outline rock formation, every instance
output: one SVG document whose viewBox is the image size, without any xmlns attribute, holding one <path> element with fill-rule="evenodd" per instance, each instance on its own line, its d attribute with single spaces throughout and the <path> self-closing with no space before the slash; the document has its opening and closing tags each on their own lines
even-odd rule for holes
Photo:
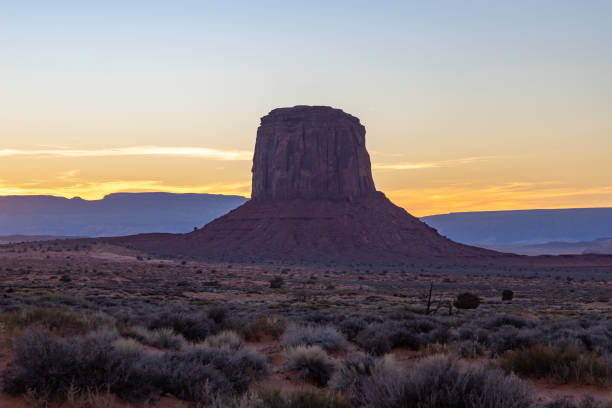
<svg viewBox="0 0 612 408">
<path fill-rule="evenodd" d="M 484 259 L 497 256 L 495 252 L 459 244 L 442 237 L 433 229 L 390 202 L 382 193 L 375 190 L 369 157 L 365 145 L 365 129 L 356 118 L 340 110 L 321 106 L 298 106 L 291 108 L 275 109 L 262 118 L 257 134 L 253 168 L 252 199 L 229 213 L 211 222 L 199 230 L 184 235 L 145 235 L 129 238 L 129 246 L 164 255 L 189 256 L 202 259 L 251 262 L 264 261 L 363 263 L 389 264 L 430 262 L 434 260 L 450 262 Z"/>
<path fill-rule="evenodd" d="M 258 130 L 253 163 L 252 200 L 257 200 L 347 198 L 362 196 L 375 191 L 371 171 L 370 160 L 365 145 L 365 128 L 357 118 L 337 109 L 323 106 L 295 106 L 297 107 L 275 109 L 261 119 L 261 124 Z"/>
</svg>

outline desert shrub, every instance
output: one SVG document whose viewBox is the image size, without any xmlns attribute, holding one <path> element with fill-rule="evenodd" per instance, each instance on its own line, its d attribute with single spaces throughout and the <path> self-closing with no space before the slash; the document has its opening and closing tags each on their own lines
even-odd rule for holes
<svg viewBox="0 0 612 408">
<path fill-rule="evenodd" d="M 596 401 L 592 396 L 587 394 L 578 402 L 577 402 L 572 398 L 566 396 L 566 397 L 559 398 L 549 402 L 541 406 L 541 408 L 608 408 L 612 407 L 612 403 L 605 403 Z"/>
<path fill-rule="evenodd" d="M 453 303 L 454 306 L 460 309 L 476 309 L 480 304 L 480 300 L 479 296 L 473 293 L 469 292 L 465 292 L 459 294 Z"/>
<path fill-rule="evenodd" d="M 179 398 L 191 401 L 200 401 L 210 394 L 221 394 L 233 392 L 244 392 L 253 381 L 263 378 L 270 371 L 266 358 L 257 352 L 245 347 L 238 350 L 220 349 L 200 346 L 173 353 L 169 353 L 164 356 L 157 369 L 156 384 L 159 389 L 172 394 Z"/>
<path fill-rule="evenodd" d="M 248 341 L 259 341 L 263 335 L 268 335 L 274 338 L 279 338 L 284 333 L 286 325 L 286 320 L 282 318 L 274 316 L 267 316 L 263 317 L 260 317 L 256 319 L 239 329 L 243 337 Z"/>
<path fill-rule="evenodd" d="M 117 329 L 120 335 L 127 338 L 133 339 L 143 344 L 148 344 L 149 340 L 151 336 L 151 331 L 141 326 L 134 326 L 118 325 Z"/>
<path fill-rule="evenodd" d="M 0 314 L 0 321 L 5 325 L 6 329 L 10 336 L 17 335 L 23 330 L 32 326 L 64 334 L 73 333 L 83 333 L 87 331 L 99 328 L 105 325 L 111 325 L 112 321 L 107 317 L 97 314 L 85 315 L 76 313 L 64 308 L 34 308 L 30 309 L 24 309 L 6 312 Z"/>
<path fill-rule="evenodd" d="M 387 333 L 379 331 L 374 327 L 368 327 L 368 328 L 360 332 L 355 339 L 356 344 L 363 348 L 368 353 L 378 356 L 391 352 L 393 346 Z"/>
<path fill-rule="evenodd" d="M 337 317 L 334 313 L 329 311 L 315 310 L 312 309 L 313 305 L 316 309 L 317 303 L 311 303 L 308 309 L 303 309 L 302 320 L 309 324 L 322 325 L 328 325 L 337 321 Z M 310 295 L 313 297 L 315 295 Z"/>
<path fill-rule="evenodd" d="M 433 326 L 423 327 L 418 327 L 411 322 L 405 321 L 400 321 L 398 322 L 392 321 L 383 323 L 378 327 L 383 333 L 387 333 L 389 335 L 393 348 L 398 347 L 406 347 L 411 349 L 418 350 L 420 346 L 427 343 L 427 338 L 426 334 L 430 332 L 433 328 Z"/>
<path fill-rule="evenodd" d="M 426 357 L 439 354 L 448 354 L 457 352 L 457 347 L 455 344 L 449 345 L 450 344 L 432 343 L 428 343 L 419 349 L 418 355 L 421 357 Z"/>
<path fill-rule="evenodd" d="M 339 395 L 334 393 L 309 388 L 305 388 L 284 394 L 278 389 L 272 390 L 263 390 L 257 396 L 257 400 L 252 404 L 253 408 L 349 408 L 352 406 Z"/>
<path fill-rule="evenodd" d="M 479 321 L 477 323 L 488 329 L 493 329 L 498 328 L 504 326 L 512 326 L 516 328 L 532 327 L 536 324 L 534 322 L 521 317 L 505 314 Z"/>
<path fill-rule="evenodd" d="M 517 329 L 516 327 L 507 325 L 508 326 L 502 326 L 488 334 L 485 342 L 493 355 L 500 355 L 506 351 L 529 347 L 537 343 L 542 340 L 541 332 L 536 329 L 526 329 L 528 328 Z"/>
<path fill-rule="evenodd" d="M 174 332 L 173 329 L 164 327 L 152 330 L 149 330 L 140 326 L 130 326 L 126 327 L 120 327 L 119 331 L 122 336 L 133 339 L 143 344 L 160 349 L 179 350 L 186 346 L 187 343 L 184 337 L 180 334 Z"/>
<path fill-rule="evenodd" d="M 343 349 L 345 345 L 345 339 L 341 332 L 331 326 L 303 326 L 291 325 L 286 330 L 281 339 L 282 344 L 286 347 L 294 347 L 302 345 L 307 346 L 318 346 L 329 352 L 337 351 Z"/>
<path fill-rule="evenodd" d="M 214 328 L 214 322 L 204 315 L 196 316 L 188 315 L 184 313 L 175 313 L 168 312 L 163 313 L 149 324 L 149 329 L 169 328 L 183 335 L 188 341 L 203 341 L 207 336 L 213 332 Z"/>
<path fill-rule="evenodd" d="M 330 388 L 345 394 L 354 405 L 359 405 L 364 399 L 363 391 L 364 387 L 372 377 L 402 377 L 402 371 L 390 354 L 378 358 L 362 353 L 356 353 L 349 356 L 343 361 L 330 380 Z"/>
<path fill-rule="evenodd" d="M 479 408 L 527 408 L 532 406 L 533 394 L 531 390 L 524 382 L 512 375 L 508 376 L 499 370 L 481 367 L 467 368 L 460 366 L 457 361 L 447 356 L 437 355 L 423 360 L 415 364 L 406 378 L 395 375 L 384 375 L 373 377 L 365 384 L 363 394 L 363 404 L 367 407 L 375 407 L 384 406 L 390 408 L 410 407 L 427 408 L 452 407 Z"/>
<path fill-rule="evenodd" d="M 345 319 L 339 324 L 339 328 L 348 340 L 352 341 L 356 338 L 359 333 L 367 327 L 368 323 L 361 318 L 357 317 L 350 317 Z"/>
<path fill-rule="evenodd" d="M 399 347 L 405 347 L 417 350 L 425 344 L 438 342 L 442 344 L 446 343 L 449 337 L 449 333 L 448 328 L 437 321 L 432 319 L 416 318 L 410 318 L 403 320 L 392 320 L 379 323 L 373 323 L 360 332 L 355 339 L 355 342 L 366 351 L 371 354 L 380 355 L 390 352 L 392 348 Z"/>
<path fill-rule="evenodd" d="M 122 398 L 132 400 L 136 400 L 149 396 L 155 391 L 153 385 L 155 370 L 159 360 L 158 356 L 145 352 L 141 346 L 133 341 L 121 339 L 114 341 L 112 352 L 105 358 L 101 358 L 100 364 L 106 362 L 106 367 L 108 378 L 104 378 L 105 373 L 100 373 L 100 377 L 97 381 L 101 383 L 103 387 L 97 387 L 79 388 L 82 390 L 94 390 L 98 393 L 102 391 L 110 391 Z M 83 343 L 83 352 L 87 354 L 87 343 Z M 100 378 L 107 380 L 107 384 L 100 380 Z M 99 370 L 104 368 L 97 367 Z"/>
<path fill-rule="evenodd" d="M 224 374 L 218 369 L 211 364 L 196 360 L 190 361 L 184 358 L 174 358 L 172 359 L 166 359 L 161 367 L 162 374 L 157 377 L 156 385 L 163 391 L 171 394 L 180 399 L 195 402 L 206 400 L 208 396 L 214 392 L 223 393 L 227 393 L 231 391 L 232 385 Z"/>
<path fill-rule="evenodd" d="M 464 325 L 458 329 L 459 340 L 472 340 L 477 341 L 483 344 L 486 344 L 488 340 L 491 333 L 488 329 L 480 327 L 476 327 L 474 324 Z"/>
<path fill-rule="evenodd" d="M 213 321 L 216 325 L 221 325 L 225 323 L 227 319 L 228 314 L 226 308 L 218 306 L 214 306 L 216 307 L 211 307 L 207 312 L 207 317 Z"/>
<path fill-rule="evenodd" d="M 240 337 L 233 331 L 224 331 L 215 335 L 207 337 L 204 343 L 205 346 L 215 348 L 233 350 L 237 350 L 241 349 L 244 345 L 244 343 Z"/>
<path fill-rule="evenodd" d="M 68 407 L 73 408 L 118 408 L 121 406 L 115 395 L 114 395 L 108 391 L 100 392 L 85 391 L 79 390 L 73 387 L 69 391 L 66 400 Z M 34 407 L 46 407 L 49 401 L 45 401 L 45 403 L 39 404 L 28 404 Z"/>
<path fill-rule="evenodd" d="M 609 384 L 612 378 L 612 364 L 595 352 L 585 352 L 574 346 L 559 348 L 542 345 L 535 345 L 531 347 L 507 352 L 500 359 L 500 366 L 507 372 L 514 372 L 522 376 L 536 378 L 548 378 L 563 383 L 596 384 Z"/>
<path fill-rule="evenodd" d="M 501 295 L 502 301 L 510 301 L 513 299 L 514 293 L 512 290 L 506 289 L 504 290 L 503 290 Z"/>
<path fill-rule="evenodd" d="M 179 350 L 186 346 L 186 342 L 184 337 L 180 334 L 175 333 L 172 329 L 168 328 L 160 328 L 152 331 L 149 343 L 145 343 L 151 346 L 161 349 Z"/>
<path fill-rule="evenodd" d="M 543 343 L 547 343 L 561 348 L 576 345 L 587 351 L 612 352 L 612 321 L 608 321 L 590 316 L 586 316 L 579 319 L 574 318 L 548 323 L 545 327 L 545 335 Z"/>
<path fill-rule="evenodd" d="M 75 337 L 59 340 L 44 332 L 27 331 L 23 336 L 15 340 L 13 346 L 13 362 L 2 374 L 4 391 L 13 394 L 23 394 L 28 391 L 36 395 L 48 394 L 52 398 L 65 399 L 69 389 L 73 387 L 79 390 L 99 391 L 108 390 L 124 398 L 139 398 L 152 393 L 150 372 L 155 365 L 153 357 L 144 354 L 143 350 L 134 343 L 117 342 L 116 333 L 109 331 L 94 332 L 84 337 Z"/>
<path fill-rule="evenodd" d="M 569 318 L 561 320 L 535 319 L 526 319 L 521 317 L 509 315 L 503 315 L 492 317 L 482 318 L 464 323 L 458 330 L 459 338 L 463 340 L 476 340 L 491 350 L 492 354 L 497 355 L 509 350 L 529 347 L 535 344 L 547 344 L 559 348 L 577 346 L 586 351 L 595 351 L 601 353 L 612 353 L 612 322 L 598 316 L 582 316 L 578 318 Z"/>
<path fill-rule="evenodd" d="M 321 347 L 317 346 L 305 346 L 301 345 L 286 351 L 286 360 L 284 366 L 285 370 L 296 371 L 300 377 L 320 386 L 325 386 L 331 377 L 335 368 L 335 364 Z"/>
<path fill-rule="evenodd" d="M 485 352 L 481 344 L 476 341 L 470 340 L 465 340 L 460 343 L 458 352 L 460 357 L 465 358 L 474 358 L 479 356 L 483 356 Z"/>
<path fill-rule="evenodd" d="M 3 391 L 13 394 L 23 394 L 29 391 L 33 395 L 43 395 L 64 400 L 71 389 L 89 392 L 109 391 L 124 399 L 139 399 L 157 392 L 167 392 L 185 400 L 198 401 L 206 395 L 245 391 L 251 382 L 261 378 L 268 373 L 267 359 L 259 353 L 245 347 L 238 350 L 212 348 L 203 346 L 157 355 L 144 351 L 141 345 L 130 339 L 117 339 L 116 333 L 108 331 L 92 333 L 83 337 L 72 337 L 64 339 L 55 339 L 47 333 L 29 331 L 14 342 L 13 349 L 13 362 L 2 374 Z"/>
<path fill-rule="evenodd" d="M 84 297 L 68 293 L 48 293 L 43 295 L 39 296 L 36 302 L 37 305 L 44 304 L 49 304 L 55 307 L 59 304 L 64 305 L 73 306 L 88 307 L 92 304 L 84 298 Z"/>
<path fill-rule="evenodd" d="M 284 279 L 282 277 L 278 276 L 270 280 L 270 288 L 275 289 L 283 288 L 282 287 L 284 283 Z"/>
</svg>

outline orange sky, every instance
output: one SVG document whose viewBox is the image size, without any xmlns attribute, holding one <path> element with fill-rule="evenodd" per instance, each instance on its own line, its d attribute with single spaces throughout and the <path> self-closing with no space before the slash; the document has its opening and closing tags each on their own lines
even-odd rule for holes
<svg viewBox="0 0 612 408">
<path fill-rule="evenodd" d="M 367 145 L 371 155 L 376 187 L 416 216 L 458 211 L 612 206 L 612 50 L 610 46 L 612 6 L 605 2 L 543 1 L 539 2 L 445 3 L 445 7 L 397 2 L 353 2 L 293 4 L 270 2 L 204 6 L 187 0 L 181 7 L 161 3 L 109 1 L 95 5 L 73 2 L 0 5 L 0 79 L 0 194 L 47 194 L 94 199 L 116 191 L 200 192 L 249 195 L 251 159 L 259 118 L 275 107 L 303 104 L 331 105 L 359 117 L 367 130 Z"/>
</svg>

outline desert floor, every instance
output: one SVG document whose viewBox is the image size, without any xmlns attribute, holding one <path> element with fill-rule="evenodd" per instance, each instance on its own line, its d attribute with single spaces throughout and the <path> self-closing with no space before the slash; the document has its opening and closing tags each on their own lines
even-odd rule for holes
<svg viewBox="0 0 612 408">
<path fill-rule="evenodd" d="M 466 320 L 499 315 L 511 315 L 529 319 L 565 319 L 593 315 L 612 320 L 612 270 L 608 268 L 508 267 L 418 266 L 406 268 L 336 267 L 265 264 L 250 265 L 157 259 L 148 255 L 105 244 L 75 245 L 60 241 L 0 246 L 0 307 L 3 314 L 26 307 L 48 307 L 70 311 L 116 315 L 119 307 L 127 311 L 149 308 L 152 315 L 169 308 L 192 311 L 221 306 L 237 316 L 275 316 L 290 322 L 334 322 L 334 317 L 354 313 L 380 315 L 402 312 L 424 314 L 430 286 L 432 290 L 430 315 L 448 316 L 447 302 L 453 300 L 458 293 L 469 291 L 479 294 L 482 304 L 475 310 L 452 309 L 453 317 Z M 272 367 L 271 374 L 255 386 L 276 387 L 285 390 L 311 386 L 283 368 L 284 348 L 279 337 L 264 334 L 257 340 L 247 340 L 245 344 L 267 355 Z M 538 397 L 544 401 L 563 395 L 578 396 L 588 393 L 601 400 L 612 399 L 612 390 L 609 385 L 561 384 L 551 379 L 527 379 L 535 387 Z M 408 367 L 422 357 L 439 352 L 456 353 L 456 344 L 451 342 L 414 349 L 403 347 L 393 349 L 392 353 L 399 363 Z M 11 362 L 11 341 L 24 329 L 11 327 L 6 321 L 0 320 L 0 371 Z M 142 403 L 108 402 L 108 406 L 142 406 L 179 407 L 190 405 L 169 395 L 163 395 Z M 17 407 L 36 406 L 35 402 L 25 396 L 11 396 L 3 392 L 0 396 L 0 407 Z M 494 358 L 485 355 L 464 358 L 468 364 L 495 364 Z M 350 340 L 343 350 L 330 355 L 339 362 L 347 353 L 361 349 Z M 503 289 L 511 289 L 514 293 L 513 301 L 502 301 L 500 295 Z M 270 288 L 270 280 L 280 276 L 283 282 L 280 288 Z M 65 335 L 61 328 L 51 329 L 59 336 Z"/>
</svg>

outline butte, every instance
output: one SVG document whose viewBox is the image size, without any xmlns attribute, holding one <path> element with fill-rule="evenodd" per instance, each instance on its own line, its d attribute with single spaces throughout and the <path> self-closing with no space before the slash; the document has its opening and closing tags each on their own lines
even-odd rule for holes
<svg viewBox="0 0 612 408">
<path fill-rule="evenodd" d="M 357 118 L 338 109 L 324 106 L 296 106 L 276 109 L 262 118 L 257 134 L 252 171 L 252 195 L 248 202 L 197 230 L 186 234 L 149 234 L 113 239 L 113 242 L 164 256 L 185 257 L 210 260 L 247 262 L 276 261 L 302 263 L 344 263 L 403 264 L 433 262 L 479 263 L 502 255 L 495 252 L 456 243 L 440 235 L 432 228 L 394 204 L 375 188 L 365 138 L 366 130 Z"/>
</svg>

